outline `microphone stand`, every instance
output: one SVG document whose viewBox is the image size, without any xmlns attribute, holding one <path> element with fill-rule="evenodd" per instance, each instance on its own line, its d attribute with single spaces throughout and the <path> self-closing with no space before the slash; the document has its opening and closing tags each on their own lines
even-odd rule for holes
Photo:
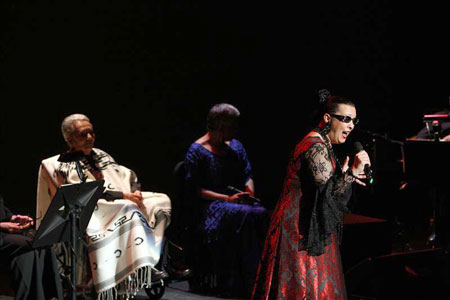
<svg viewBox="0 0 450 300">
<path fill-rule="evenodd" d="M 77 253 L 79 236 L 78 229 L 80 228 L 79 223 L 80 218 L 82 209 L 76 202 L 69 206 L 69 217 L 71 229 L 70 231 L 71 235 L 71 285 L 72 291 L 71 296 L 71 300 L 76 300 L 76 289 L 77 267 L 77 260 L 78 262 Z M 83 173 L 81 165 L 79 160 L 75 160 L 77 173 L 80 179 L 80 184 L 86 183 L 87 176 Z"/>
<path fill-rule="evenodd" d="M 396 144 L 400 146 L 401 155 L 402 171 L 404 175 L 405 173 L 405 162 L 404 147 L 404 142 L 392 139 L 387 136 L 387 134 L 381 134 L 373 132 L 372 132 L 368 130 L 357 128 L 356 131 L 361 132 L 365 134 L 370 135 L 373 139 L 378 138 L 384 140 L 393 144 Z M 374 149 L 374 161 L 376 158 L 376 154 Z"/>
<path fill-rule="evenodd" d="M 380 138 L 394 144 L 397 144 L 402 146 L 405 144 L 401 141 L 400 141 L 388 138 L 387 134 L 382 135 L 382 134 L 372 132 L 368 130 L 362 129 L 357 128 L 356 130 L 363 133 L 370 135 L 374 138 Z"/>
<path fill-rule="evenodd" d="M 80 227 L 79 222 L 82 210 L 82 206 L 81 208 L 75 200 L 71 203 L 64 198 L 64 204 L 68 211 L 70 227 L 70 240 L 71 262 L 71 291 L 70 300 L 76 300 L 76 292 L 77 262 L 78 260 L 76 251 L 78 247 L 79 234 L 78 232 Z M 86 182 L 87 178 L 83 171 L 80 161 L 82 157 L 81 153 L 74 153 L 72 154 L 67 154 L 60 157 L 59 161 L 64 162 L 75 162 L 77 174 L 80 180 L 80 185 Z"/>
</svg>

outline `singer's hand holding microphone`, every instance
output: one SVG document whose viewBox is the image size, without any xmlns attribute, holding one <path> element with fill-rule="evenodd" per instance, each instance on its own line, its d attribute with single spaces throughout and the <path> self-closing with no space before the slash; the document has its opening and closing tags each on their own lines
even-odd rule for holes
<svg viewBox="0 0 450 300">
<path fill-rule="evenodd" d="M 352 167 L 351 167 L 353 175 L 359 178 L 360 179 L 368 179 L 370 184 L 372 180 L 372 172 L 370 168 L 371 164 L 370 159 L 368 154 L 363 148 L 363 147 L 360 142 L 355 142 L 355 151 L 357 152 L 355 155 Z"/>
<path fill-rule="evenodd" d="M 354 157 L 353 163 L 351 167 L 351 171 L 353 175 L 358 178 L 356 181 L 359 185 L 367 186 L 364 182 L 358 179 L 368 179 L 370 184 L 372 181 L 372 172 L 370 168 L 371 164 L 369 156 L 367 152 L 363 148 L 360 142 L 355 142 L 355 149 L 356 153 Z M 343 168 L 344 173 L 348 168 L 349 157 L 347 157 L 344 163 Z"/>
</svg>

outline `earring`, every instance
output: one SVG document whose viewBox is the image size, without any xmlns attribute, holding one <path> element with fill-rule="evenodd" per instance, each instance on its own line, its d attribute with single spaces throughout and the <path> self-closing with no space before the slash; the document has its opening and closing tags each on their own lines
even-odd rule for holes
<svg viewBox="0 0 450 300">
<path fill-rule="evenodd" d="M 327 133 L 330 131 L 331 127 L 331 122 L 326 122 L 324 127 L 324 131 Z"/>
</svg>

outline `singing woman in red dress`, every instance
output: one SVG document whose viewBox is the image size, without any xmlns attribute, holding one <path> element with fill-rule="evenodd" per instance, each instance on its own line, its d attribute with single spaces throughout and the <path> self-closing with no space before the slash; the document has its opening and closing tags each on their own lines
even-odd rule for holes
<svg viewBox="0 0 450 300">
<path fill-rule="evenodd" d="M 305 299 L 309 300 L 318 299 L 346 299 L 346 291 L 339 249 L 339 244 L 344 212 L 351 193 L 351 188 L 353 181 L 365 185 L 360 179 L 364 179 L 364 164 L 370 165 L 369 155 L 364 151 L 358 152 L 355 156 L 351 167 L 349 167 L 349 157 L 340 165 L 331 145 L 344 143 L 358 121 L 355 107 L 351 100 L 330 95 L 328 91 L 322 89 L 319 93 L 320 99 L 317 128 L 308 133 L 296 146 L 288 166 L 287 174 L 281 196 L 272 217 L 252 296 L 253 300 L 281 299 L 288 300 Z"/>
</svg>

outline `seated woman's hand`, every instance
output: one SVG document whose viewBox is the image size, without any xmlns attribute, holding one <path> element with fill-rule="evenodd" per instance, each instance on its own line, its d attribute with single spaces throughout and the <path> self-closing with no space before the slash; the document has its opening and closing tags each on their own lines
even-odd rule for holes
<svg viewBox="0 0 450 300">
<path fill-rule="evenodd" d="M 138 190 L 132 193 L 123 193 L 124 200 L 125 199 L 130 200 L 138 205 L 138 207 L 142 208 L 144 207 L 143 202 L 142 204 L 143 198 L 142 193 Z"/>
<path fill-rule="evenodd" d="M 245 201 L 250 199 L 246 196 L 248 196 L 251 194 L 248 192 L 241 192 L 228 196 L 228 202 L 237 203 L 243 203 L 241 202 Z"/>
<path fill-rule="evenodd" d="M 27 228 L 31 225 L 30 224 L 29 222 L 28 225 L 24 224 L 24 225 L 14 222 L 0 222 L 0 230 L 3 231 L 10 233 L 14 233 Z"/>
<path fill-rule="evenodd" d="M 18 223 L 22 225 L 26 225 L 26 228 L 33 225 L 34 223 L 33 219 L 31 217 L 22 215 L 13 215 L 10 220 L 10 221 L 14 223 Z"/>
</svg>

